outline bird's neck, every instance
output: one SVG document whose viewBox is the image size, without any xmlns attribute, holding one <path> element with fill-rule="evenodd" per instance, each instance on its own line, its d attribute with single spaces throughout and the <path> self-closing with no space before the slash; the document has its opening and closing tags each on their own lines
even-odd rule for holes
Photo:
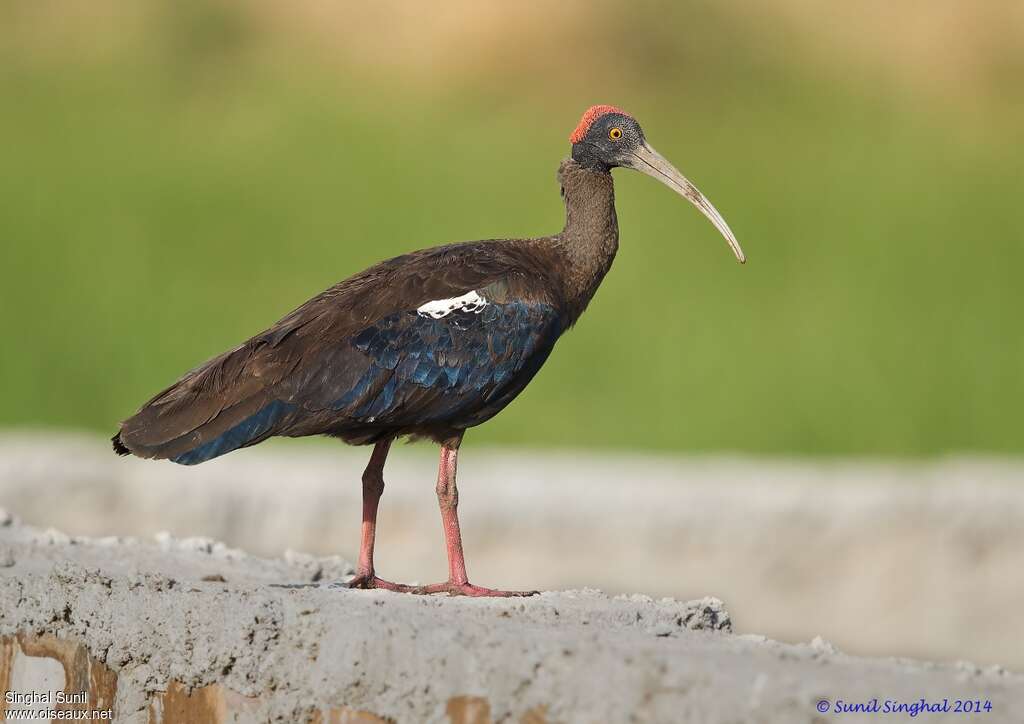
<svg viewBox="0 0 1024 724">
<path fill-rule="evenodd" d="M 566 272 L 563 278 L 564 290 L 573 321 L 584 311 L 610 267 L 618 248 L 618 228 L 614 200 L 614 189 L 611 174 L 605 171 L 587 169 L 572 159 L 566 159 L 559 165 L 558 176 L 566 209 L 566 220 L 564 230 L 553 238 L 556 251 L 561 256 Z"/>
</svg>

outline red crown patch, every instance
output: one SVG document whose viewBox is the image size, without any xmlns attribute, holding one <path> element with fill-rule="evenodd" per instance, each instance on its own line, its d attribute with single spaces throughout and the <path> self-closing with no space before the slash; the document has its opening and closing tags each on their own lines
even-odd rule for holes
<svg viewBox="0 0 1024 724">
<path fill-rule="evenodd" d="M 579 142 L 585 137 L 594 121 L 608 113 L 619 113 L 627 115 L 625 111 L 615 106 L 609 105 L 594 105 L 587 109 L 584 113 L 579 123 L 568 139 L 574 144 Z"/>
</svg>

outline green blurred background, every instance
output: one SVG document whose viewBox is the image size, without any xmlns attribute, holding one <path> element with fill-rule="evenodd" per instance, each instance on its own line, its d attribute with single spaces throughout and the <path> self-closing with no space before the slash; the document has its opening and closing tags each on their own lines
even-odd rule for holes
<svg viewBox="0 0 1024 724">
<path fill-rule="evenodd" d="M 668 190 L 634 173 L 616 171 L 622 249 L 590 309 L 521 399 L 471 437 L 497 443 L 794 454 L 932 455 L 949 451 L 1023 452 L 1024 342 L 1019 319 L 1024 299 L 1018 268 L 1024 260 L 1024 4 L 1012 0 L 818 3 L 807 0 L 740 0 L 649 3 L 399 3 L 149 2 L 10 0 L 0 4 L 0 227 L 4 332 L 0 368 L 0 425 L 86 428 L 108 433 L 143 400 L 201 361 L 257 332 L 323 288 L 386 256 L 448 241 L 552 233 L 562 224 L 555 170 L 579 115 L 591 103 L 615 103 L 637 115 L 653 144 L 696 182 L 728 219 L 750 257 L 741 268 L 709 223 Z"/>
</svg>

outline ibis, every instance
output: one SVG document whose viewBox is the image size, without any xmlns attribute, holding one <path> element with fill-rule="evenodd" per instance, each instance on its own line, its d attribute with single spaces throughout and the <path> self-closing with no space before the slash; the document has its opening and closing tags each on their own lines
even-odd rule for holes
<svg viewBox="0 0 1024 724">
<path fill-rule="evenodd" d="M 629 168 L 651 176 L 685 197 L 720 231 L 741 263 L 746 260 L 739 244 L 723 217 L 700 191 L 648 143 L 638 121 L 618 107 L 597 104 L 586 111 L 571 135 L 571 156 L 561 162 L 557 175 L 566 211 L 564 229 L 550 236 L 455 243 L 404 254 L 381 262 L 338 283 L 292 311 L 268 329 L 189 372 L 122 423 L 112 442 L 116 453 L 193 466 L 276 436 L 328 435 L 352 445 L 373 446 L 362 479 L 362 529 L 357 569 L 348 586 L 413 593 L 482 596 L 528 595 L 534 592 L 493 590 L 469 583 L 457 514 L 456 462 L 465 431 L 494 417 L 524 390 L 550 355 L 558 339 L 578 321 L 611 266 L 620 242 L 611 169 Z M 432 585 L 402 585 L 377 577 L 373 557 L 378 504 L 384 488 L 384 466 L 391 445 L 398 438 L 427 439 L 441 446 L 436 486 L 449 566 L 448 581 Z"/>
</svg>

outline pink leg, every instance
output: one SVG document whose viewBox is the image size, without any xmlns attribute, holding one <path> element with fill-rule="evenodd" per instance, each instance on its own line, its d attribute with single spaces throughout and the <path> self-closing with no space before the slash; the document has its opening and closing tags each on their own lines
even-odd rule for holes
<svg viewBox="0 0 1024 724">
<path fill-rule="evenodd" d="M 391 443 L 390 439 L 377 443 L 362 477 L 363 491 L 363 501 L 360 552 L 355 577 L 347 584 L 351 588 L 380 588 L 399 591 L 412 589 L 378 578 L 375 574 L 373 558 L 375 539 L 376 520 L 379 501 L 384 489 L 383 469 Z"/>
<path fill-rule="evenodd" d="M 411 592 L 428 594 L 445 592 L 451 595 L 482 596 L 527 596 L 536 594 L 536 591 L 502 591 L 480 587 L 469 583 L 466 569 L 459 522 L 457 513 L 458 493 L 456 482 L 457 454 L 462 435 L 444 443 L 441 448 L 437 485 L 436 489 L 444 532 L 449 566 L 449 578 L 447 582 L 416 588 Z"/>
</svg>

